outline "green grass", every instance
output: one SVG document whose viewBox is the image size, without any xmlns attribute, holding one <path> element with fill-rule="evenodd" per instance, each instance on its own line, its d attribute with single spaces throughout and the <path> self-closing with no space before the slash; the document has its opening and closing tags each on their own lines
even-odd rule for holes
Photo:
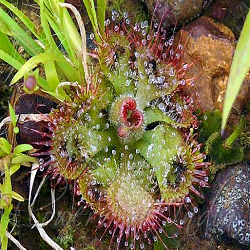
<svg viewBox="0 0 250 250">
<path fill-rule="evenodd" d="M 244 79 L 249 70 L 250 66 L 250 10 L 244 24 L 235 52 L 231 68 L 225 97 L 223 109 L 222 122 L 222 131 L 224 131 L 226 126 L 227 121 L 232 107 L 236 99 L 242 85 Z"/>
<path fill-rule="evenodd" d="M 67 81 L 74 82 L 76 81 L 80 84 L 85 84 L 84 73 L 82 62 L 82 42 L 81 37 L 66 8 L 61 7 L 58 0 L 42 0 L 38 2 L 40 10 L 41 29 L 37 29 L 34 23 L 22 12 L 13 5 L 4 0 L 0 0 L 0 4 L 11 11 L 11 16 L 2 8 L 0 8 L 0 36 L 1 40 L 0 47 L 0 59 L 4 60 L 18 71 L 12 80 L 13 85 L 28 74 L 34 75 L 34 70 L 38 68 L 45 73 L 39 75 L 37 80 L 38 84 L 42 90 L 61 100 L 68 98 L 66 94 L 63 90 L 56 91 L 60 82 Z M 12 44 L 13 39 L 18 45 L 22 47 L 29 56 L 28 59 L 22 57 L 22 56 Z M 63 50 L 59 49 L 58 44 L 62 44 Z"/>
</svg>

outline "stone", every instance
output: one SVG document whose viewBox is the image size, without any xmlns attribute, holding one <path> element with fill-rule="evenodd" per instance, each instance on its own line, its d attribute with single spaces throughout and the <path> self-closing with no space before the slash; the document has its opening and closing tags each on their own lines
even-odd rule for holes
<svg viewBox="0 0 250 250">
<path fill-rule="evenodd" d="M 206 0 L 208 1 L 200 0 L 163 0 L 159 1 L 155 0 L 144 0 L 149 12 L 157 22 L 162 22 L 162 26 L 166 29 L 168 29 L 175 26 L 180 26 L 187 22 L 192 21 L 195 17 L 199 16 L 202 11 L 203 10 L 213 1 L 211 0 Z"/>
<path fill-rule="evenodd" d="M 238 40 L 238 38 L 240 34 L 247 14 L 250 6 L 250 2 L 247 0 L 215 0 L 203 15 L 214 18 L 215 20 L 220 22 L 230 28 L 236 37 Z"/>
<path fill-rule="evenodd" d="M 217 239 L 224 238 L 230 238 L 238 241 L 240 244 L 250 246 L 250 180 L 250 167 L 245 163 L 240 163 L 228 167 L 220 172 L 212 184 L 211 190 L 211 194 L 208 200 L 207 211 L 208 213 L 206 227 L 206 236 L 216 236 Z"/>
<path fill-rule="evenodd" d="M 52 108 L 56 108 L 57 104 L 51 100 L 50 100 L 43 96 L 36 94 L 26 94 L 21 91 L 17 87 L 14 92 L 12 96 L 11 101 L 15 109 L 15 114 L 45 114 L 49 113 Z M 25 143 L 29 142 L 30 143 L 32 142 L 43 141 L 45 136 L 41 133 L 47 133 L 48 131 L 43 121 L 37 121 L 31 120 L 24 123 L 18 123 L 19 131 L 17 138 L 18 144 Z M 37 148 L 41 148 L 44 146 L 37 146 Z"/>
<path fill-rule="evenodd" d="M 214 19 L 206 17 L 201 17 L 196 20 L 179 31 L 178 35 L 180 36 L 184 45 L 185 43 L 184 61 L 190 65 L 187 74 L 187 78 L 193 78 L 195 83 L 194 86 L 186 89 L 187 94 L 192 96 L 195 102 L 202 111 L 211 111 L 218 109 L 222 111 L 225 92 L 235 49 L 236 41 L 231 30 L 224 25 L 220 23 L 215 22 Z M 247 77 L 239 94 L 236 102 L 233 108 L 239 113 L 240 113 L 244 105 L 250 96 L 250 78 Z"/>
</svg>

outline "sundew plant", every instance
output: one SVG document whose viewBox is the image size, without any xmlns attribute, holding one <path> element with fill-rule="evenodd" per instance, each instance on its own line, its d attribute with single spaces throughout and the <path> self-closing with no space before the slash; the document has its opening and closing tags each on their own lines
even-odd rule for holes
<svg viewBox="0 0 250 250">
<path fill-rule="evenodd" d="M 204 162 L 205 156 L 200 150 L 202 145 L 196 141 L 196 132 L 198 120 L 195 114 L 196 109 L 191 98 L 184 94 L 183 89 L 192 87 L 194 81 L 185 77 L 185 72 L 191 67 L 183 59 L 186 41 L 167 36 L 167 31 L 162 28 L 160 23 L 144 21 L 133 23 L 133 17 L 128 13 L 119 13 L 113 10 L 105 20 L 106 1 L 97 1 L 97 13 L 92 0 L 83 0 L 93 27 L 93 33 L 90 37 L 95 45 L 92 50 L 86 48 L 86 34 L 80 15 L 74 6 L 55 0 L 36 1 L 40 8 L 41 30 L 37 28 L 22 12 L 6 1 L 0 0 L 4 8 L 0 9 L 1 32 L 0 57 L 18 70 L 11 83 L 22 82 L 24 91 L 22 95 L 41 95 L 55 102 L 55 106 L 46 113 L 19 114 L 19 125 L 20 133 L 30 135 L 28 141 L 35 149 L 31 154 L 39 159 L 40 170 L 53 179 L 55 185 L 63 185 L 66 179 L 73 184 L 79 200 L 92 208 L 96 219 L 96 228 L 100 228 L 101 236 L 100 240 L 105 237 L 110 239 L 110 248 L 115 244 L 116 249 L 126 245 L 131 249 L 139 248 L 143 249 L 145 245 L 159 241 L 167 249 L 163 237 L 173 238 L 177 235 L 168 235 L 165 229 L 167 224 L 173 224 L 180 228 L 183 223 L 183 214 L 187 214 L 190 219 L 198 210 L 194 196 L 203 197 L 201 188 L 208 186 L 208 163 Z M 15 40 L 29 55 L 28 59 L 19 54 L 11 42 Z M 7 14 L 6 7 L 19 18 L 19 23 Z M 79 32 L 71 18 L 67 9 L 75 16 L 79 27 Z M 175 217 L 175 209 L 183 209 L 182 216 Z M 62 45 L 63 49 L 59 49 L 58 42 Z"/>
</svg>

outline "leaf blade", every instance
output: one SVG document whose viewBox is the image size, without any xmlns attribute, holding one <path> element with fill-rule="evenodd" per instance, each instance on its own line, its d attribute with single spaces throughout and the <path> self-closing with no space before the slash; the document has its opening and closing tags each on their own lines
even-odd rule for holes
<svg viewBox="0 0 250 250">
<path fill-rule="evenodd" d="M 227 87 L 225 97 L 223 108 L 222 121 L 222 132 L 225 128 L 231 109 L 236 98 L 239 92 L 242 85 L 244 79 L 250 67 L 250 31 L 249 33 L 250 27 L 250 10 L 247 16 L 237 45 L 232 64 L 231 68 Z"/>
<path fill-rule="evenodd" d="M 13 190 L 11 194 L 12 198 L 14 198 L 16 200 L 23 202 L 24 200 L 24 198 L 19 194 L 14 191 Z"/>
<path fill-rule="evenodd" d="M 18 155 L 13 158 L 11 163 L 14 164 L 24 164 L 28 162 L 36 162 L 36 158 L 34 157 L 28 156 L 30 155 L 21 154 L 19 155 Z"/>
<path fill-rule="evenodd" d="M 0 7 L 0 20 L 4 22 L 10 31 L 11 31 L 12 35 L 17 42 L 32 56 L 33 56 L 40 52 L 40 54 L 43 50 L 32 38 L 32 37 L 28 35 L 26 31 L 16 22 L 2 9 Z M 0 31 L 4 32 L 1 27 L 0 26 Z"/>
<path fill-rule="evenodd" d="M 12 80 L 11 84 L 13 84 L 15 83 L 22 78 L 25 74 L 26 73 L 30 71 L 41 63 L 44 64 L 52 60 L 56 60 L 56 58 L 54 54 L 50 53 L 41 53 L 35 56 L 34 56 L 30 59 L 24 64 L 22 66 L 19 70 L 15 75 Z"/>
<path fill-rule="evenodd" d="M 32 150 L 34 148 L 29 144 L 21 144 L 17 146 L 16 146 L 14 150 L 14 154 L 17 155 L 15 154 L 19 154 L 26 151 Z"/>
<path fill-rule="evenodd" d="M 9 142 L 4 138 L 0 138 L 0 149 L 6 153 L 9 154 L 11 153 L 11 148 L 12 148 Z"/>
<path fill-rule="evenodd" d="M 17 118 L 15 112 L 15 111 L 11 104 L 9 102 L 9 111 L 12 123 L 15 128 L 17 123 Z"/>
<path fill-rule="evenodd" d="M 23 64 L 19 61 L 17 60 L 13 57 L 9 55 L 9 54 L 2 50 L 0 50 L 0 59 L 1 59 L 10 65 L 14 68 L 18 70 L 22 67 Z"/>
</svg>

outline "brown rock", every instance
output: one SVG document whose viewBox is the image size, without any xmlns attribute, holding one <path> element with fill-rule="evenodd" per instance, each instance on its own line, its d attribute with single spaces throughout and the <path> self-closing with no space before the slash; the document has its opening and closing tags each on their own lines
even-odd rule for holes
<svg viewBox="0 0 250 250">
<path fill-rule="evenodd" d="M 218 0 L 214 1 L 210 8 L 203 14 L 210 17 L 211 17 L 218 21 L 222 23 L 231 29 L 237 38 L 239 37 L 241 31 L 247 14 L 250 6 L 250 2 L 247 0 Z"/>
<path fill-rule="evenodd" d="M 199 15 L 205 7 L 209 5 L 209 3 L 213 0 L 206 0 L 208 1 L 202 0 L 159 0 L 161 1 L 155 0 L 144 0 L 150 14 L 157 20 L 155 21 L 161 22 L 162 20 L 162 26 L 166 29 L 167 29 L 176 25 L 178 26 L 183 24 L 191 20 Z"/>
<path fill-rule="evenodd" d="M 213 19 L 205 17 L 201 17 L 184 28 L 179 33 L 187 42 L 185 50 L 184 61 L 194 65 L 188 69 L 187 76 L 195 79 L 195 86 L 187 90 L 188 94 L 194 97 L 195 102 L 200 106 L 202 110 L 211 110 L 218 109 L 222 110 L 225 92 L 236 43 L 234 36 L 230 29 L 220 23 L 216 23 Z M 240 112 L 250 93 L 250 78 L 246 78 L 245 82 L 234 106 L 237 111 Z"/>
</svg>

